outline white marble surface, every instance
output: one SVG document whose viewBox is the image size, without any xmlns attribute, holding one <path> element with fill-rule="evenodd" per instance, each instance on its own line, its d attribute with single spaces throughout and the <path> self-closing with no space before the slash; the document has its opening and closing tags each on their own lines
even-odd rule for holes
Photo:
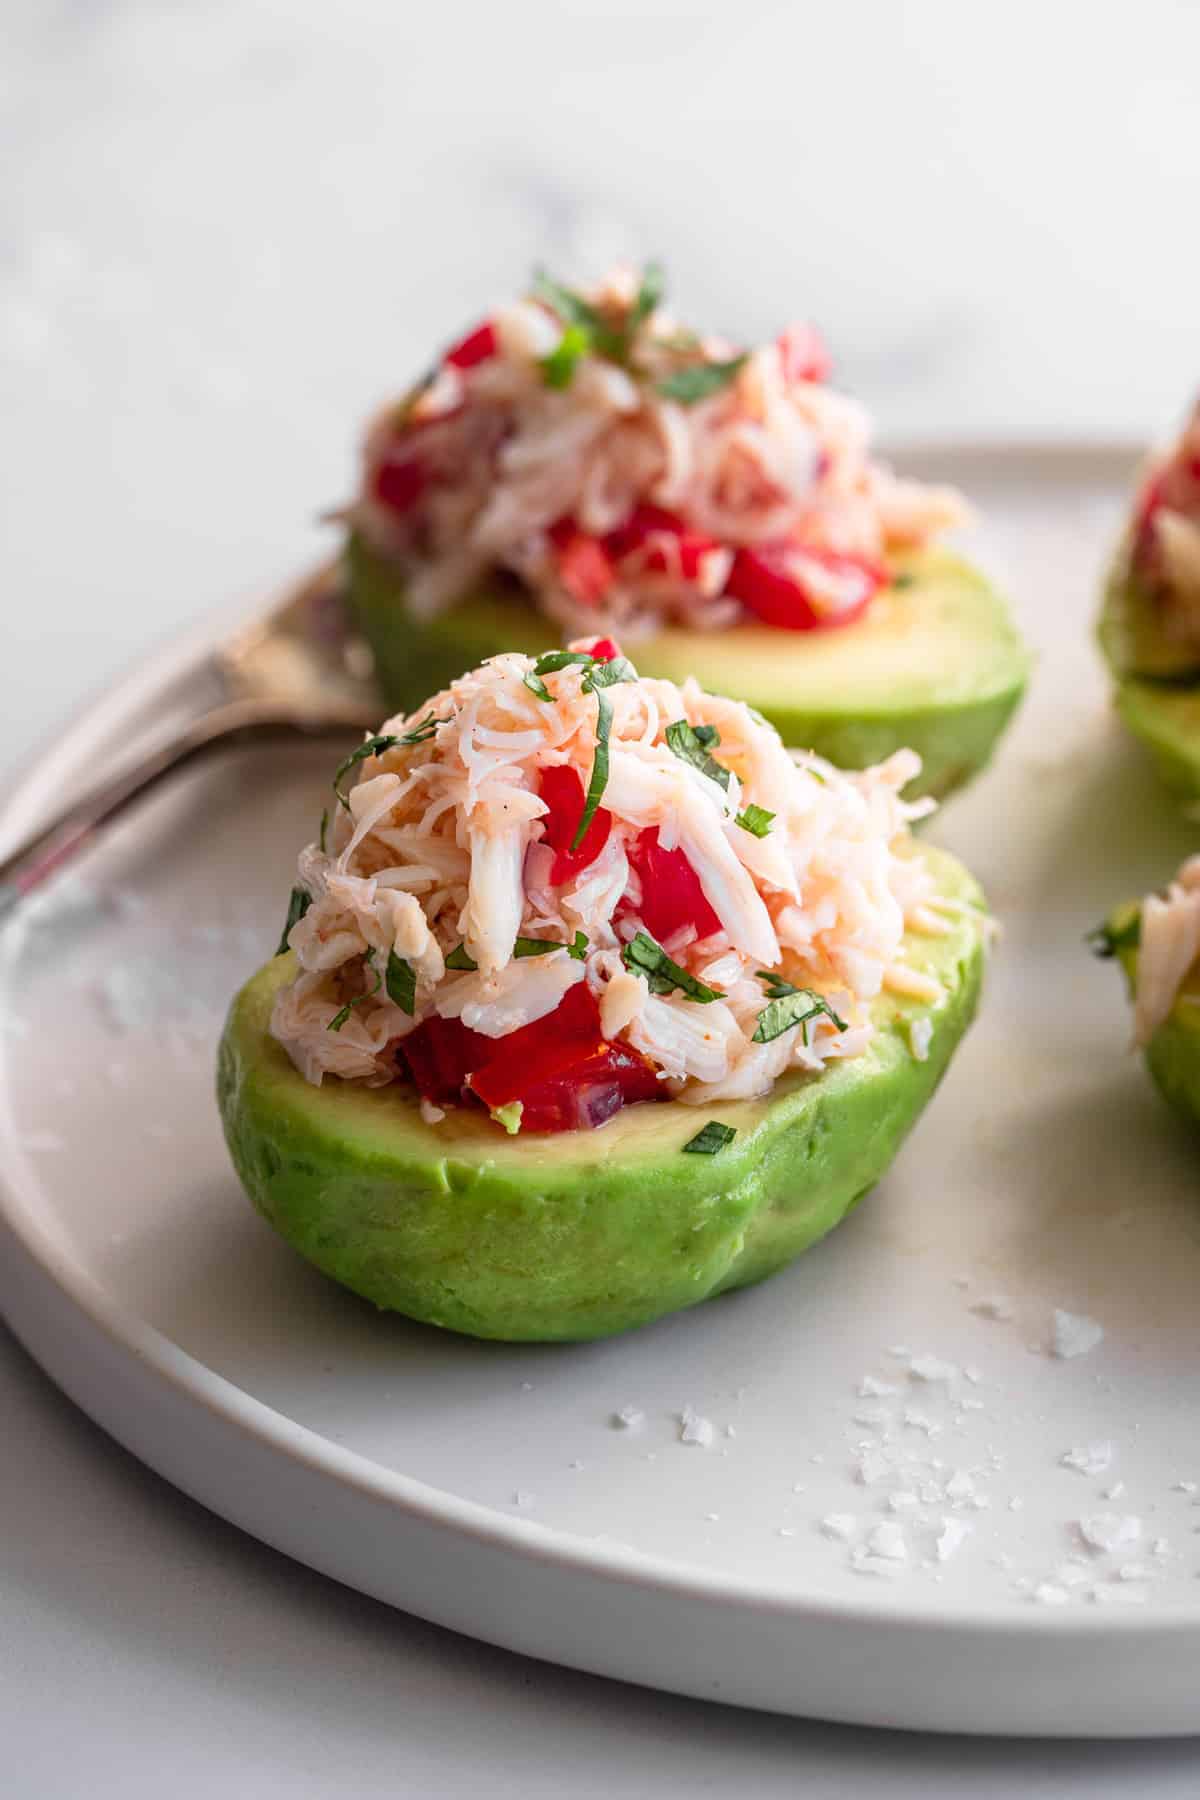
<svg viewBox="0 0 1200 1800">
<path fill-rule="evenodd" d="M 11 765 L 108 673 L 186 620 L 303 562 L 322 541 L 314 515 L 345 492 L 358 416 L 539 258 L 576 272 L 617 251 L 664 256 L 683 309 L 751 336 L 801 313 L 825 325 L 845 380 L 870 399 L 889 438 L 1150 436 L 1178 415 L 1199 370 L 1194 144 L 1200 10 L 1188 0 L 967 6 L 960 1 L 718 6 L 597 0 L 444 6 L 308 0 L 9 0 L 0 15 L 0 493 L 3 498 L 0 764 Z M 0 1572 L 7 1650 L 0 1702 L 7 1793 L 24 1796 L 340 1792 L 345 1782 L 403 1792 L 585 1795 L 605 1791 L 931 1795 L 1195 1793 L 1200 1751 L 1189 1746 L 1027 1747 L 905 1740 L 721 1712 L 534 1667 L 392 1615 L 286 1564 L 192 1508 L 109 1446 L 5 1342 L 0 1350 L 5 1479 L 0 1484 Z"/>
</svg>

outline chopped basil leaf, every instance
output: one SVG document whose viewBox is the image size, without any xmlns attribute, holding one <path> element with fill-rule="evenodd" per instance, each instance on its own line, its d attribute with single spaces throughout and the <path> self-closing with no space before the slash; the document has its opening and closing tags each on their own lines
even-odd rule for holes
<svg viewBox="0 0 1200 1800">
<path fill-rule="evenodd" d="M 720 743 L 719 732 L 712 726 L 693 727 L 684 719 L 667 725 L 665 735 L 668 746 L 676 756 L 716 782 L 727 791 L 731 772 L 716 762 L 708 753 L 710 747 Z"/>
<path fill-rule="evenodd" d="M 632 664 L 622 655 L 605 660 L 593 658 L 592 665 L 584 679 L 583 686 L 585 692 L 633 681 L 636 677 Z"/>
<path fill-rule="evenodd" d="M 386 968 L 386 990 L 389 997 L 400 1009 L 410 1016 L 414 1015 L 415 1003 L 416 973 L 409 961 L 398 956 L 393 948 L 389 952 Z"/>
<path fill-rule="evenodd" d="M 673 961 L 656 941 L 644 931 L 639 931 L 622 952 L 622 959 L 628 969 L 645 975 L 652 994 L 663 994 L 676 990 L 697 1003 L 709 1003 L 723 996 L 723 991 L 706 986 Z"/>
<path fill-rule="evenodd" d="M 377 735 L 368 738 L 340 764 L 335 773 L 333 785 L 335 794 L 341 804 L 348 807 L 349 802 L 341 786 L 342 778 L 365 759 L 382 754 L 393 748 L 417 745 L 432 737 L 438 726 L 450 721 L 436 718 L 430 713 L 408 732 L 398 735 Z"/>
<path fill-rule="evenodd" d="M 304 917 L 312 903 L 312 895 L 305 889 L 296 885 L 291 890 L 285 923 L 276 955 L 283 955 L 289 948 L 288 941 L 291 929 Z"/>
<path fill-rule="evenodd" d="M 710 397 L 733 381 L 748 359 L 744 353 L 727 361 L 694 365 L 677 371 L 657 383 L 657 391 L 666 398 L 673 399 L 685 405 L 690 405 Z"/>
<path fill-rule="evenodd" d="M 577 364 L 590 348 L 590 333 L 582 326 L 571 324 L 566 326 L 558 345 L 549 355 L 539 359 L 545 385 L 553 389 L 564 389 L 570 385 Z"/>
<path fill-rule="evenodd" d="M 627 350 L 626 334 L 612 325 L 602 312 L 581 295 L 553 280 L 541 269 L 535 272 L 534 289 L 536 297 L 549 307 L 568 327 L 574 327 L 586 334 L 591 346 L 605 357 L 622 360 Z"/>
<path fill-rule="evenodd" d="M 752 803 L 736 815 L 735 823 L 760 839 L 766 836 L 776 815 L 772 812 Z"/>
<path fill-rule="evenodd" d="M 346 1003 L 328 1024 L 327 1030 L 339 1032 L 348 1020 L 355 1008 L 378 993 L 383 984 L 383 977 L 379 970 L 374 969 L 376 978 L 374 987 Z M 366 966 L 374 968 L 369 951 L 366 960 Z"/>
<path fill-rule="evenodd" d="M 650 262 L 644 268 L 638 292 L 630 313 L 629 326 L 631 332 L 636 331 L 655 310 L 662 300 L 665 289 L 665 275 L 660 263 Z"/>
<path fill-rule="evenodd" d="M 768 1043 L 794 1027 L 801 1026 L 804 1045 L 809 1044 L 808 1024 L 814 1018 L 822 1015 L 829 1018 L 839 1030 L 847 1029 L 846 1021 L 841 1020 L 823 997 L 808 989 L 795 989 L 788 993 L 771 999 L 766 1007 L 759 1014 L 752 1041 L 758 1043 Z"/>
<path fill-rule="evenodd" d="M 798 993 L 802 991 L 782 977 L 769 971 L 759 970 L 755 973 L 767 986 L 767 992 L 768 998 L 775 999 Z"/>
<path fill-rule="evenodd" d="M 1085 934 L 1084 941 L 1096 957 L 1103 959 L 1112 959 L 1123 949 L 1139 947 L 1141 934 L 1141 914 L 1138 908 L 1118 923 L 1105 922 Z"/>
<path fill-rule="evenodd" d="M 509 1135 L 517 1135 L 520 1131 L 523 1112 L 523 1101 L 513 1101 L 493 1110 L 489 1113 L 493 1120 L 501 1125 Z"/>
<path fill-rule="evenodd" d="M 542 956 L 558 950 L 569 949 L 568 945 L 562 940 L 521 937 L 515 938 L 512 954 L 515 959 Z"/>
<path fill-rule="evenodd" d="M 460 943 L 445 959 L 446 970 L 474 972 L 478 966 L 466 950 L 465 943 Z"/>
<path fill-rule="evenodd" d="M 588 666 L 596 660 L 590 652 L 559 650 L 544 653 L 537 658 L 532 673 L 540 678 L 549 673 L 556 673 L 569 666 Z"/>
<path fill-rule="evenodd" d="M 534 670 L 523 675 L 523 684 L 540 700 L 547 703 L 553 702 L 554 697 L 541 678 Z"/>
<path fill-rule="evenodd" d="M 586 960 L 588 949 L 588 940 L 585 933 L 581 930 L 576 930 L 572 943 L 568 947 L 568 953 L 573 959 L 582 961 Z"/>
<path fill-rule="evenodd" d="M 737 1135 L 736 1129 L 716 1120 L 709 1120 L 703 1128 L 682 1147 L 684 1152 L 707 1155 L 714 1155 L 731 1143 Z"/>
<path fill-rule="evenodd" d="M 319 828 L 319 848 L 322 854 L 326 853 L 327 836 L 329 820 L 329 812 L 327 808 L 322 811 Z"/>
<path fill-rule="evenodd" d="M 597 703 L 597 714 L 594 756 L 583 810 L 570 845 L 572 852 L 579 849 L 597 811 L 608 779 L 609 761 L 609 741 L 612 718 L 612 706 L 602 688 L 594 689 Z"/>
</svg>

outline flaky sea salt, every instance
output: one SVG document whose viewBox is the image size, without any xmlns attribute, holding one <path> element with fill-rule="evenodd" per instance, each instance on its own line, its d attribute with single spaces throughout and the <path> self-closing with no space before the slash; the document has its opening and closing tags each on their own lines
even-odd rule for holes
<svg viewBox="0 0 1200 1800">
<path fill-rule="evenodd" d="M 882 1380 L 870 1374 L 866 1374 L 862 1377 L 857 1390 L 858 1397 L 865 1399 L 894 1397 L 902 1391 L 896 1384 Z"/>
<path fill-rule="evenodd" d="M 1102 1341 L 1105 1332 L 1098 1322 L 1084 1315 L 1078 1315 L 1056 1308 L 1053 1317 L 1052 1355 L 1061 1359 L 1069 1359 L 1088 1353 Z"/>
<path fill-rule="evenodd" d="M 1133 1545 L 1140 1539 L 1142 1531 L 1141 1520 L 1137 1516 L 1103 1512 L 1082 1516 L 1077 1525 L 1080 1535 L 1089 1548 L 1100 1553 L 1115 1553 Z"/>
<path fill-rule="evenodd" d="M 714 1427 L 712 1421 L 696 1413 L 690 1405 L 685 1405 L 679 1416 L 680 1431 L 678 1440 L 684 1444 L 707 1447 L 712 1444 L 714 1437 Z"/>
<path fill-rule="evenodd" d="M 943 1518 L 941 1528 L 936 1539 L 936 1555 L 939 1562 L 947 1562 L 962 1545 L 970 1534 L 972 1527 L 963 1520 L 951 1517 Z"/>
<path fill-rule="evenodd" d="M 874 1527 L 868 1537 L 866 1547 L 870 1554 L 894 1562 L 905 1563 L 910 1555 L 902 1527 L 894 1521 L 884 1520 Z"/>
<path fill-rule="evenodd" d="M 610 1418 L 610 1424 L 613 1429 L 623 1430 L 634 1430 L 640 1428 L 645 1422 L 645 1412 L 633 1405 L 629 1404 L 614 1412 Z"/>
<path fill-rule="evenodd" d="M 822 1518 L 819 1523 L 819 1528 L 824 1535 L 837 1541 L 850 1542 L 857 1532 L 857 1520 L 854 1515 L 843 1513 L 831 1513 Z"/>
<path fill-rule="evenodd" d="M 912 1357 L 909 1366 L 910 1376 L 919 1381 L 929 1383 L 948 1382 L 953 1380 L 959 1373 L 957 1366 L 930 1353 L 924 1353 Z"/>
<path fill-rule="evenodd" d="M 1061 1465 L 1089 1477 L 1105 1472 L 1112 1464 L 1115 1452 L 1111 1441 L 1099 1441 L 1094 1443 L 1072 1448 L 1064 1452 L 1059 1459 Z"/>
<path fill-rule="evenodd" d="M 1015 1309 L 1012 1302 L 1006 1297 L 997 1295 L 982 1298 L 971 1305 L 970 1311 L 984 1319 L 1000 1322 L 1011 1320 L 1015 1315 Z"/>
</svg>

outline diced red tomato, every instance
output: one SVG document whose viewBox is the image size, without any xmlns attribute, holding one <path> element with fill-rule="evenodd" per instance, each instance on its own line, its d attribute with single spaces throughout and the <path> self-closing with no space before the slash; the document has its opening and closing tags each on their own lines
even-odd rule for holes
<svg viewBox="0 0 1200 1800">
<path fill-rule="evenodd" d="M 658 827 L 649 827 L 641 831 L 629 847 L 629 860 L 640 878 L 642 897 L 638 912 L 648 932 L 661 943 L 691 925 L 701 939 L 721 929 L 721 922 L 705 896 L 698 875 L 682 849 L 667 850 L 661 846 Z"/>
<path fill-rule="evenodd" d="M 405 514 L 418 503 L 426 487 L 426 473 L 422 463 L 410 457 L 402 460 L 385 460 L 378 464 L 371 477 L 370 491 L 375 501 L 396 514 Z"/>
<path fill-rule="evenodd" d="M 814 327 L 806 323 L 797 323 L 787 328 L 777 340 L 785 382 L 826 382 L 831 372 L 831 361 L 824 340 Z"/>
<path fill-rule="evenodd" d="M 481 1066 L 494 1051 L 494 1040 L 471 1030 L 455 1019 L 444 1019 L 435 1015 L 425 1020 L 404 1038 L 399 1047 L 399 1055 L 420 1095 L 434 1104 L 442 1106 L 461 1102 L 466 1079 L 473 1069 Z"/>
<path fill-rule="evenodd" d="M 597 661 L 611 661 L 620 657 L 622 653 L 618 644 L 611 638 L 605 637 L 595 640 L 592 646 L 591 653 Z"/>
<path fill-rule="evenodd" d="M 572 851 L 571 845 L 585 807 L 585 791 L 578 773 L 568 764 L 543 768 L 539 778 L 539 796 L 551 810 L 543 819 L 543 840 L 555 853 L 550 875 L 551 885 L 558 886 L 572 880 L 598 857 L 608 840 L 612 824 L 612 813 L 601 807 L 597 809 L 578 848 Z"/>
<path fill-rule="evenodd" d="M 648 1060 L 630 1046 L 603 1038 L 598 1005 L 585 982 L 577 983 L 552 1013 L 497 1040 L 469 1030 L 456 1020 L 429 1017 L 402 1041 L 398 1055 L 422 1097 L 440 1106 L 478 1102 L 492 1110 L 519 1101 L 522 1105 L 521 1131 L 547 1131 L 588 1128 L 601 1124 L 624 1104 L 667 1097 Z"/>
<path fill-rule="evenodd" d="M 490 321 L 486 321 L 445 352 L 444 363 L 462 370 L 470 369 L 496 356 L 498 345 L 495 331 Z"/>
<path fill-rule="evenodd" d="M 886 580 L 886 572 L 874 562 L 834 552 L 804 548 L 802 555 L 836 577 L 853 584 L 854 594 L 850 603 L 834 612 L 818 608 L 798 571 L 798 557 L 793 546 L 783 544 L 738 550 L 724 590 L 763 622 L 779 628 L 801 631 L 845 626 L 859 617 Z"/>
<path fill-rule="evenodd" d="M 687 527 L 682 519 L 662 507 L 644 504 L 638 505 L 625 523 L 607 536 L 604 542 L 609 554 L 616 563 L 637 554 L 641 570 L 674 575 L 693 582 L 700 575 L 702 558 L 721 547 L 716 539 Z"/>
<path fill-rule="evenodd" d="M 663 1089 L 647 1059 L 627 1045 L 603 1039 L 598 1004 L 585 982 L 570 988 L 557 1010 L 493 1043 L 493 1059 L 470 1075 L 470 1090 L 491 1110 L 519 1101 L 522 1105 L 521 1130 L 548 1131 L 588 1127 L 602 1123 L 626 1103 L 663 1097 Z"/>
<path fill-rule="evenodd" d="M 614 571 L 612 561 L 602 540 L 582 531 L 570 517 L 563 517 L 549 528 L 548 535 L 556 551 L 559 578 L 569 594 L 582 605 L 595 606 L 605 597 L 612 583 Z"/>
</svg>

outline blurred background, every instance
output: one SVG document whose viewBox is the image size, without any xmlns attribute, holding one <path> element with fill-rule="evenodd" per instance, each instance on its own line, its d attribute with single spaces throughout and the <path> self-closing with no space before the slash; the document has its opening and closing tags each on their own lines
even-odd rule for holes
<svg viewBox="0 0 1200 1800">
<path fill-rule="evenodd" d="M 344 0 L 9 0 L 0 17 L 0 394 L 5 602 L 0 612 L 0 656 L 9 675 L 0 726 L 0 763 L 10 764 L 111 672 L 183 622 L 261 589 L 322 552 L 318 513 L 347 494 L 361 417 L 542 259 L 567 275 L 589 274 L 615 253 L 663 258 L 682 314 L 749 339 L 808 315 L 831 339 L 840 380 L 871 402 L 884 441 L 1147 439 L 1176 420 L 1200 375 L 1200 244 L 1196 232 L 1196 77 L 1200 64 L 1200 8 L 1191 0 L 978 4 L 958 0 L 720 5 L 602 0 L 439 6 Z"/>
</svg>

